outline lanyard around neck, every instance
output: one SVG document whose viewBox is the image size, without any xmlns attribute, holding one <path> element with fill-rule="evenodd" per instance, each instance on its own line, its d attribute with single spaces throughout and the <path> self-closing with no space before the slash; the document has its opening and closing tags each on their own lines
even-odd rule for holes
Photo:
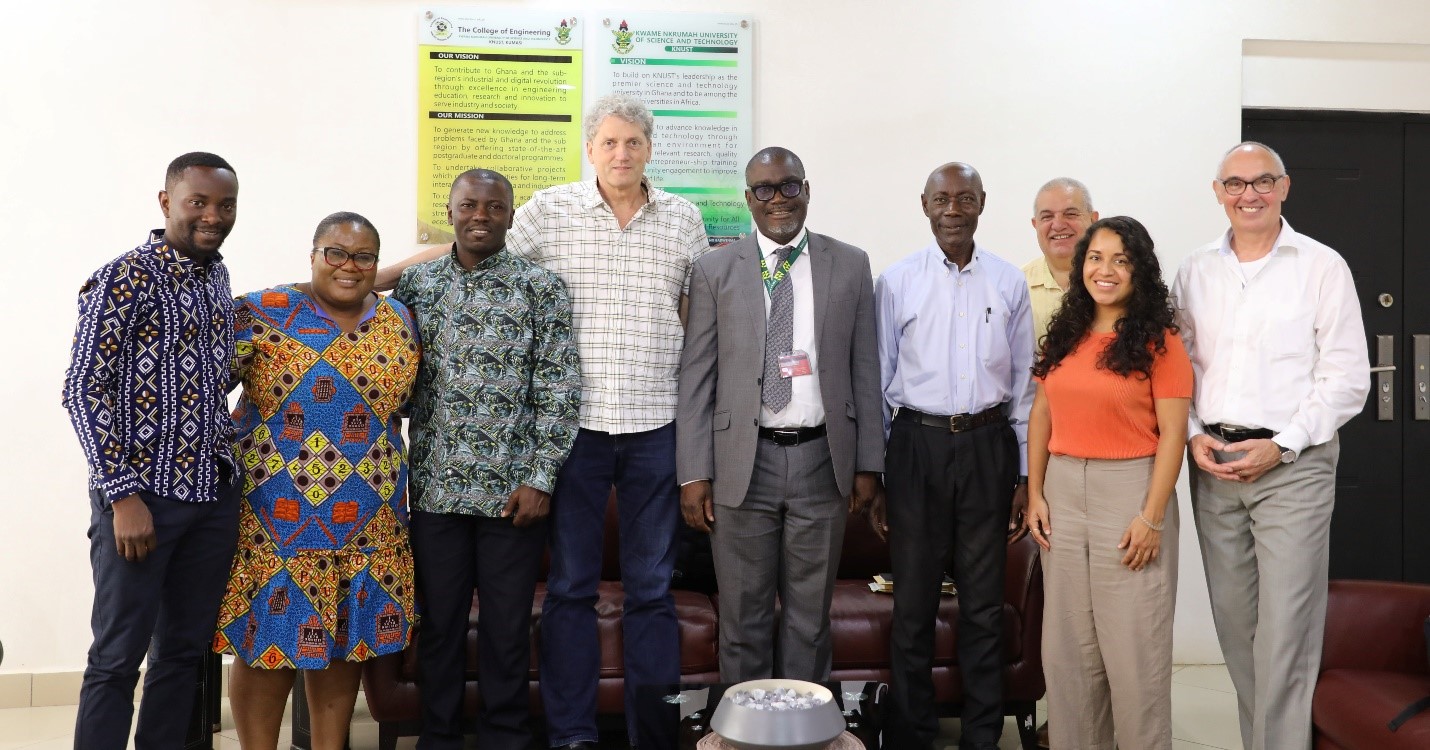
<svg viewBox="0 0 1430 750">
<path fill-rule="evenodd" d="M 777 265 L 773 273 L 768 267 L 763 252 L 760 256 L 761 277 L 768 293 L 772 295 L 774 291 L 787 276 L 793 263 L 808 244 L 808 234 L 807 231 L 798 245 L 794 247 L 785 260 Z"/>
</svg>

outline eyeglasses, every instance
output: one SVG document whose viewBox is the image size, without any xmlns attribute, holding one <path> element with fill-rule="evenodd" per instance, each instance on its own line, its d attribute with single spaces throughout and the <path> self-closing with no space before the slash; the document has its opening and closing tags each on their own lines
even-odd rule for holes
<svg viewBox="0 0 1430 750">
<path fill-rule="evenodd" d="M 351 259 L 357 269 L 363 271 L 370 270 L 376 266 L 379 256 L 374 253 L 363 252 L 351 253 L 341 248 L 333 247 L 314 248 L 314 252 L 321 252 L 326 263 L 334 267 L 342 267 Z"/>
<path fill-rule="evenodd" d="M 777 191 L 786 198 L 797 198 L 803 191 L 803 180 L 783 182 L 777 186 L 765 184 L 753 186 L 749 188 L 754 197 L 761 202 L 766 202 L 772 199 Z"/>
<path fill-rule="evenodd" d="M 1265 174 L 1249 182 L 1239 177 L 1232 177 L 1219 181 L 1228 195 L 1242 195 L 1249 184 L 1257 194 L 1269 194 L 1273 189 L 1278 181 L 1287 175 L 1277 175 Z"/>
</svg>

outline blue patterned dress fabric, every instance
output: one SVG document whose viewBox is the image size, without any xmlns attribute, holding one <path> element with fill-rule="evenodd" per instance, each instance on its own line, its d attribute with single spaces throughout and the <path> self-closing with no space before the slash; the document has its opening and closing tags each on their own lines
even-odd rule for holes
<svg viewBox="0 0 1430 750">
<path fill-rule="evenodd" d="M 407 531 L 406 466 L 399 411 L 410 397 L 421 357 L 412 315 L 400 302 L 384 297 L 352 333 L 344 333 L 298 288 L 289 286 L 252 293 L 239 300 L 235 367 L 245 390 L 234 416 L 239 431 L 238 452 L 244 469 L 238 550 L 220 613 L 214 651 L 233 654 L 255 668 L 322 669 L 332 660 L 360 661 L 406 647 L 414 618 L 413 566 Z"/>
</svg>

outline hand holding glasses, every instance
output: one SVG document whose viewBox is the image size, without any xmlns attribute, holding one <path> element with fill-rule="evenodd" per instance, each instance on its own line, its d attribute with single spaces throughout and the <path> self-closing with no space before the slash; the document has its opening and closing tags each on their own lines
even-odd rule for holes
<svg viewBox="0 0 1430 750">
<path fill-rule="evenodd" d="M 373 269 L 378 261 L 378 254 L 366 252 L 351 253 L 341 248 L 333 247 L 314 248 L 314 252 L 321 252 L 324 260 L 329 265 L 335 267 L 342 267 L 351 259 L 355 267 L 362 272 Z"/>
</svg>

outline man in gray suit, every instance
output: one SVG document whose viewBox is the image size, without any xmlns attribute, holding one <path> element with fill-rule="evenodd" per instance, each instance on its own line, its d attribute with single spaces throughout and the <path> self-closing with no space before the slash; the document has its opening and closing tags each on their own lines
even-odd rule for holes
<svg viewBox="0 0 1430 750">
<path fill-rule="evenodd" d="M 871 272 L 865 252 L 804 228 L 810 192 L 802 161 L 789 150 L 772 146 L 757 153 L 747 165 L 745 198 L 759 233 L 708 253 L 695 262 L 690 289 L 688 322 L 680 374 L 677 431 L 677 467 L 683 515 L 691 527 L 710 532 L 721 607 L 719 652 L 722 679 L 733 682 L 774 676 L 811 680 L 827 679 L 832 666 L 828 614 L 848 510 L 862 512 L 882 492 L 883 434 Z M 775 639 L 775 593 L 784 610 Z M 768 644 L 778 642 L 778 663 Z"/>
</svg>

